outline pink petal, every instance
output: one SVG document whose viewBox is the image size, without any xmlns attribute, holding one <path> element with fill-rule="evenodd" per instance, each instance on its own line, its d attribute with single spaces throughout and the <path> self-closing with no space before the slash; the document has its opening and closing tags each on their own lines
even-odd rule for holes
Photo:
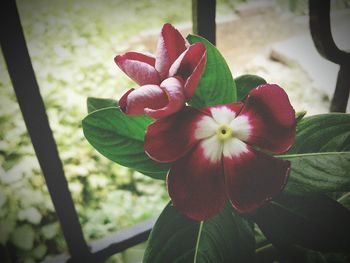
<svg viewBox="0 0 350 263">
<path fill-rule="evenodd" d="M 184 94 L 182 81 L 176 78 L 168 78 L 162 82 L 160 86 L 164 91 L 168 99 L 168 103 L 161 108 L 155 109 L 147 109 L 146 108 L 145 113 L 151 117 L 159 119 L 160 118 L 166 117 L 182 109 L 185 105 L 186 99 Z"/>
<path fill-rule="evenodd" d="M 186 98 L 188 99 L 192 97 L 194 93 L 204 69 L 206 62 L 206 49 L 203 43 L 196 43 L 192 45 L 178 57 L 171 67 L 169 71 L 169 76 L 180 76 L 186 81 L 185 86 Z"/>
<path fill-rule="evenodd" d="M 294 142 L 295 136 L 295 126 L 296 128 L 295 114 L 294 110 L 284 90 L 277 85 L 273 84 L 264 84 L 266 85 L 261 85 L 254 89 L 249 93 L 242 110 L 239 116 L 247 116 L 251 127 L 250 135 L 246 141 L 263 149 L 277 154 L 282 153 L 288 150 Z"/>
<path fill-rule="evenodd" d="M 280 193 L 286 183 L 290 170 L 290 162 L 274 158 L 265 154 L 254 150 L 248 146 L 248 150 L 237 156 L 224 156 L 224 171 L 226 182 L 226 190 L 229 197 L 230 201 L 234 208 L 241 212 L 251 212 L 263 205 L 266 202 L 279 193 Z"/>
<path fill-rule="evenodd" d="M 145 137 L 145 145 L 144 143 L 145 152 L 154 160 L 161 162 L 172 162 L 180 158 L 188 152 L 197 141 L 195 137 L 195 131 L 197 122 L 203 115 L 200 111 L 190 107 L 185 107 L 183 110 L 166 118 L 160 119 L 149 125 Z"/>
<path fill-rule="evenodd" d="M 159 84 L 160 82 L 159 75 L 155 68 L 155 60 L 153 57 L 143 54 L 135 52 L 128 52 L 124 54 L 116 56 L 114 60 L 121 70 L 122 70 L 133 80 L 140 85 L 153 84 Z"/>
<path fill-rule="evenodd" d="M 224 180 L 221 162 L 217 162 L 213 163 L 208 161 L 203 154 L 203 148 L 198 144 L 195 148 L 182 158 L 174 163 L 174 164 L 171 168 L 167 177 L 167 185 L 169 194 L 172 200 L 174 207 L 189 218 L 199 221 L 206 220 L 217 214 L 222 208 L 227 198 L 225 192 Z"/>
<path fill-rule="evenodd" d="M 126 112 L 127 104 L 127 99 L 130 93 L 134 91 L 135 89 L 133 88 L 131 89 L 130 89 L 125 93 L 123 95 L 119 100 L 118 103 L 119 106 L 124 113 Z"/>
<path fill-rule="evenodd" d="M 199 82 L 205 67 L 206 61 L 206 52 L 201 58 L 198 64 L 191 74 L 188 78 L 185 84 L 185 91 L 187 99 L 190 99 L 194 94 Z"/>
<path fill-rule="evenodd" d="M 132 89 L 123 95 L 120 101 L 119 100 L 119 105 L 124 112 L 129 115 L 134 115 L 145 114 L 145 109 L 154 109 L 163 108 L 169 102 L 165 93 L 159 86 L 155 85 L 145 85 L 136 89 Z"/>
<path fill-rule="evenodd" d="M 158 42 L 156 54 L 156 60 L 155 67 L 159 73 L 162 80 L 168 76 L 168 72 L 171 65 L 177 58 L 186 48 L 186 41 L 182 36 L 177 29 L 175 29 L 172 25 L 167 23 L 163 26 Z"/>
</svg>

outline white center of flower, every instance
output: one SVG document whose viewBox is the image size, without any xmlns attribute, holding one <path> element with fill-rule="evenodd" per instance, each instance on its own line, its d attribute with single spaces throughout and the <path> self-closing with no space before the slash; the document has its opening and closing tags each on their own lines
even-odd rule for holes
<svg viewBox="0 0 350 263">
<path fill-rule="evenodd" d="M 203 150 L 204 156 L 213 162 L 221 161 L 222 156 L 229 157 L 233 157 L 238 156 L 242 153 L 248 151 L 247 146 L 244 141 L 248 139 L 250 135 L 251 127 L 247 116 L 240 116 L 236 117 L 236 113 L 224 106 L 211 109 L 212 117 L 204 116 L 197 124 L 195 135 L 196 139 L 201 140 L 200 144 Z"/>
</svg>

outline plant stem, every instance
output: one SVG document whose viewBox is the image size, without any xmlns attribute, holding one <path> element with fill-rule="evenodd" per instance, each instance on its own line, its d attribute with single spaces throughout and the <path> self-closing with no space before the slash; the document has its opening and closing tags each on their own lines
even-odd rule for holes
<svg viewBox="0 0 350 263">
<path fill-rule="evenodd" d="M 197 254 L 199 246 L 200 239 L 201 235 L 204 222 L 205 221 L 201 221 L 199 226 L 199 230 L 197 238 L 195 251 L 194 260 L 193 262 L 196 263 L 197 261 Z"/>
<path fill-rule="evenodd" d="M 298 154 L 274 155 L 274 157 L 282 159 L 287 159 L 303 157 L 314 156 L 332 155 L 347 154 L 350 152 L 318 152 L 316 153 L 308 153 Z"/>
<path fill-rule="evenodd" d="M 273 248 L 273 245 L 271 244 L 267 244 L 267 245 L 260 247 L 255 250 L 255 253 L 260 253 L 266 250 Z"/>
<path fill-rule="evenodd" d="M 350 192 L 348 192 L 346 193 L 336 200 L 339 202 L 340 202 L 345 199 L 350 195 Z"/>
</svg>

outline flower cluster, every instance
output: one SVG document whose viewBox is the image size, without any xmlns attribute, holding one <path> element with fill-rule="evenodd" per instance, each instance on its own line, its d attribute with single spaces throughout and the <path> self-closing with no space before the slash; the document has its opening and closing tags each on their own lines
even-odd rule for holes
<svg viewBox="0 0 350 263">
<path fill-rule="evenodd" d="M 186 102 L 194 93 L 204 69 L 206 60 L 206 51 L 204 45 L 200 43 L 189 45 L 176 29 L 167 23 L 162 30 L 158 44 L 156 58 L 138 53 L 131 52 L 115 57 L 116 64 L 141 87 L 129 90 L 119 101 L 120 108 L 127 114 L 146 114 L 156 119 L 148 128 L 145 137 L 145 151 L 153 160 L 172 164 L 167 176 L 167 187 L 174 207 L 193 220 L 205 220 L 217 214 L 228 199 L 236 210 L 243 212 L 254 211 L 280 192 L 286 183 L 290 169 L 290 162 L 274 158 L 269 154 L 279 154 L 287 151 L 294 142 L 296 121 L 294 111 L 284 90 L 276 84 L 263 84 L 251 90 L 244 102 L 236 102 L 199 109 L 188 106 Z"/>
</svg>

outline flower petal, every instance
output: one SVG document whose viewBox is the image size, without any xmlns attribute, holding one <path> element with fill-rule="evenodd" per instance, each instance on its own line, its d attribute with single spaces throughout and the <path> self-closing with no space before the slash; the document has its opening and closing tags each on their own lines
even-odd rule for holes
<svg viewBox="0 0 350 263">
<path fill-rule="evenodd" d="M 220 162 L 222 158 L 223 151 L 223 147 L 224 145 L 218 140 L 217 136 L 213 136 L 205 139 L 201 142 L 201 146 L 203 150 L 203 154 L 206 159 L 210 162 Z"/>
<path fill-rule="evenodd" d="M 245 141 L 250 144 L 253 144 L 265 150 L 278 154 L 287 151 L 294 142 L 295 136 L 295 129 L 296 125 L 294 108 L 291 105 L 287 95 L 284 90 L 277 85 L 273 84 L 265 84 L 257 87 L 250 92 L 240 113 L 239 116 L 244 116 L 248 118 L 250 129 L 248 138 Z"/>
<path fill-rule="evenodd" d="M 209 138 L 215 135 L 219 125 L 218 126 L 217 122 L 210 116 L 203 115 L 197 123 L 196 127 L 195 136 L 197 140 L 201 140 L 204 139 Z"/>
<path fill-rule="evenodd" d="M 241 102 L 236 102 L 234 103 L 217 105 L 208 107 L 205 109 L 212 117 L 218 124 L 225 124 L 229 125 L 234 119 L 241 109 L 243 105 Z"/>
<path fill-rule="evenodd" d="M 168 101 L 168 103 L 161 108 L 157 109 L 146 109 L 145 112 L 148 115 L 154 118 L 162 118 L 170 115 L 182 109 L 185 105 L 186 100 L 185 97 L 183 89 L 182 81 L 176 78 L 167 78 L 167 79 L 163 81 L 160 85 L 167 97 Z"/>
<path fill-rule="evenodd" d="M 186 98 L 188 99 L 192 97 L 198 84 L 206 63 L 206 49 L 203 43 L 195 43 L 182 53 L 171 66 L 169 72 L 169 76 L 181 76 L 185 81 L 185 86 Z"/>
<path fill-rule="evenodd" d="M 168 191 L 173 203 L 174 207 L 189 218 L 199 221 L 205 220 L 210 218 L 218 213 L 224 205 L 226 199 L 223 172 L 221 162 L 217 162 L 213 163 L 208 161 L 203 154 L 203 148 L 198 144 L 195 148 L 182 158 L 174 163 L 174 164 L 171 168 L 167 177 L 167 183 Z"/>
<path fill-rule="evenodd" d="M 127 104 L 127 99 L 130 93 L 134 91 L 135 89 L 133 88 L 131 89 L 129 89 L 126 93 L 125 92 L 119 100 L 118 103 L 119 106 L 124 113 L 126 112 Z"/>
<path fill-rule="evenodd" d="M 290 170 L 290 162 L 274 158 L 261 152 L 258 152 L 247 146 L 245 150 L 241 151 L 238 155 L 232 153 L 228 154 L 224 152 L 224 171 L 226 183 L 226 190 L 229 197 L 230 201 L 234 208 L 241 212 L 249 212 L 253 211 L 261 206 L 281 191 L 286 183 Z"/>
<path fill-rule="evenodd" d="M 161 162 L 172 162 L 180 158 L 187 153 L 198 140 L 195 137 L 195 131 L 197 122 L 203 115 L 200 111 L 190 107 L 185 107 L 183 110 L 166 118 L 160 119 L 149 125 L 145 137 L 145 145 L 144 143 L 145 152 L 154 160 Z"/>
<path fill-rule="evenodd" d="M 177 58 L 186 48 L 186 42 L 178 30 L 174 28 L 171 24 L 167 23 L 163 27 L 158 41 L 156 55 L 156 59 L 155 68 L 159 73 L 162 80 L 168 76 L 169 69 L 171 65 Z"/>
<path fill-rule="evenodd" d="M 133 52 L 128 52 L 124 54 L 116 56 L 114 60 L 121 70 L 122 70 L 133 80 L 140 85 L 153 84 L 159 84 L 160 82 L 159 75 L 155 68 L 155 58 L 141 53 Z"/>
<path fill-rule="evenodd" d="M 250 125 L 248 117 L 243 115 L 239 115 L 241 116 L 238 116 L 231 121 L 229 125 L 233 131 L 235 137 L 243 141 L 246 141 L 250 136 L 252 127 Z"/>
<path fill-rule="evenodd" d="M 119 105 L 124 112 L 129 115 L 134 115 L 145 114 L 147 109 L 156 109 L 163 108 L 169 102 L 165 93 L 159 86 L 155 85 L 145 85 L 136 89 L 132 89 L 125 93 L 119 102 Z"/>
</svg>

